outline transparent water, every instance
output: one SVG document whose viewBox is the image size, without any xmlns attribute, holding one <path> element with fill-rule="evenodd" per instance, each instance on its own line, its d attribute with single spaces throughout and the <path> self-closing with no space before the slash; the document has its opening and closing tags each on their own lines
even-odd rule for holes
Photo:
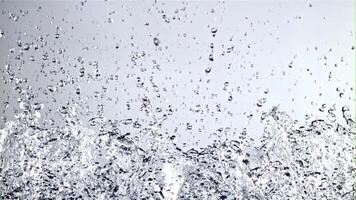
<svg viewBox="0 0 356 200">
<path fill-rule="evenodd" d="M 0 143 L 0 199 L 257 199 L 355 199 L 355 165 L 354 48 L 353 2 L 327 4 L 320 2 L 279 3 L 233 2 L 110 2 L 4 2 L 0 3 L 1 102 Z"/>
</svg>

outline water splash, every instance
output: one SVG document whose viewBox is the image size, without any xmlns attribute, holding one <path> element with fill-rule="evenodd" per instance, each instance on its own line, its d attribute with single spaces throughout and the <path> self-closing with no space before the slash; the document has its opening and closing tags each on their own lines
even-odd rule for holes
<svg viewBox="0 0 356 200">
<path fill-rule="evenodd" d="M 334 121 L 318 119 L 300 128 L 286 113 L 279 111 L 276 107 L 264 116 L 265 132 L 260 146 L 255 146 L 246 132 L 241 133 L 237 140 L 218 141 L 200 150 L 194 149 L 183 151 L 175 143 L 175 138 L 169 138 L 161 135 L 158 121 L 149 127 L 140 128 L 141 137 L 119 133 L 118 124 L 104 125 L 104 131 L 99 132 L 83 126 L 79 120 L 71 119 L 75 114 L 73 106 L 66 114 L 70 122 L 60 128 L 42 129 L 36 122 L 36 118 L 25 118 L 30 123 L 16 122 L 8 122 L 0 132 L 1 183 L 0 188 L 1 197 L 6 199 L 19 198 L 23 199 L 54 198 L 60 196 L 68 198 L 91 199 L 211 199 L 292 199 L 352 198 L 354 194 L 353 185 L 355 171 L 354 162 L 354 122 L 344 113 L 345 119 L 350 124 L 342 126 Z M 148 100 L 146 100 L 146 109 L 150 113 Z M 347 112 L 345 107 L 342 112 Z"/>
<path fill-rule="evenodd" d="M 347 19 L 338 13 L 334 17 L 328 8 L 325 12 L 312 12 L 314 21 L 310 24 L 307 17 L 301 17 L 303 9 L 287 8 L 284 18 L 272 14 L 288 5 L 258 7 L 225 2 L 196 3 L 192 2 L 148 2 L 141 4 L 127 2 L 117 3 L 106 1 L 99 5 L 84 1 L 62 4 L 45 3 L 22 5 L 1 2 L 0 35 L 2 56 L 0 73 L 2 78 L 0 146 L 0 199 L 251 199 L 353 199 L 355 174 L 355 133 L 352 109 L 344 105 L 353 105 L 354 99 L 353 76 L 349 76 L 354 70 L 349 53 L 341 50 L 353 34 L 330 44 L 327 36 L 340 35 L 349 32 L 344 27 L 325 29 L 339 19 Z M 313 37 L 316 31 L 300 31 L 299 26 L 310 27 L 315 23 L 324 24 L 319 31 L 327 35 L 314 41 L 318 46 L 313 47 L 297 38 Z M 283 110 L 272 105 L 295 108 L 301 105 L 306 106 L 305 111 Z M 261 134 L 256 134 L 248 126 L 262 126 Z M 295 121 L 299 113 L 306 114 L 305 121 Z M 199 148 L 197 144 L 205 138 L 209 142 Z M 298 32 L 298 36 L 292 41 L 289 33 Z M 315 118 L 315 109 L 325 115 Z M 255 17 L 247 16 L 251 13 L 266 13 Z M 260 141 L 251 138 L 262 134 Z M 310 13 L 311 5 L 304 5 Z M 327 6 L 312 5 L 320 9 Z M 302 47 L 298 51 L 290 46 Z M 338 104 L 329 107 L 334 101 Z"/>
</svg>

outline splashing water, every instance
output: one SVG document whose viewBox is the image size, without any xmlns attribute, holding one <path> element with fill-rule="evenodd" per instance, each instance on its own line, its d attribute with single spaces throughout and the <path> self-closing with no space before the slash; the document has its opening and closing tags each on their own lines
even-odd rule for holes
<svg viewBox="0 0 356 200">
<path fill-rule="evenodd" d="M 140 133 L 150 137 L 134 137 L 128 134 L 122 134 L 107 124 L 104 132 L 97 132 L 83 126 L 80 122 L 68 124 L 60 128 L 43 129 L 36 125 L 36 118 L 26 119 L 27 121 L 8 122 L 0 132 L 1 183 L 0 188 L 2 198 L 9 199 L 15 198 L 30 199 L 63 197 L 85 199 L 249 199 L 320 199 L 328 197 L 333 199 L 352 198 L 354 194 L 353 185 L 355 171 L 354 160 L 354 125 L 352 119 L 346 119 L 350 124 L 343 126 L 329 120 L 315 120 L 305 126 L 298 127 L 286 113 L 274 108 L 264 117 L 265 131 L 261 146 L 254 146 L 246 133 L 241 133 L 238 140 L 220 141 L 200 150 L 192 149 L 186 152 L 177 147 L 172 139 L 161 136 L 155 125 L 149 128 L 141 128 Z"/>
<path fill-rule="evenodd" d="M 354 69 L 352 53 L 344 51 L 354 38 L 348 20 L 336 29 L 334 25 L 341 19 L 348 19 L 347 4 L 327 6 L 319 4 L 265 4 L 261 7 L 246 3 L 224 2 L 131 2 L 46 2 L 23 4 L 1 1 L 0 6 L 0 74 L 1 78 L 0 113 L 0 199 L 115 199 L 218 200 L 355 199 L 355 137 L 354 108 L 342 105 L 354 105 Z M 300 27 L 312 27 L 320 23 L 317 31 Z M 291 41 L 290 33 L 299 33 Z M 335 35 L 343 36 L 334 41 Z M 283 13 L 283 17 L 274 13 Z"/>
</svg>

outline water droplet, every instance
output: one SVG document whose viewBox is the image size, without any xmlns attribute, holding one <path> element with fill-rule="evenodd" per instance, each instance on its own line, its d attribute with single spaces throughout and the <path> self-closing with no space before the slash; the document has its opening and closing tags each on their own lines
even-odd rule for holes
<svg viewBox="0 0 356 200">
<path fill-rule="evenodd" d="M 324 112 L 326 108 L 326 104 L 322 104 L 322 105 L 319 109 L 319 111 Z"/>
<path fill-rule="evenodd" d="M 75 91 L 75 92 L 78 96 L 79 94 L 80 96 L 81 90 L 80 86 L 76 86 Z"/>
<path fill-rule="evenodd" d="M 7 64 L 4 66 L 5 70 L 10 70 L 11 68 L 12 67 L 8 64 Z"/>
<path fill-rule="evenodd" d="M 83 67 L 81 67 L 79 71 L 79 77 L 84 77 L 85 72 L 85 68 Z"/>
<path fill-rule="evenodd" d="M 218 30 L 216 29 L 218 28 L 212 27 L 211 30 L 212 35 L 213 33 L 214 38 Z"/>
<path fill-rule="evenodd" d="M 14 14 L 15 13 L 10 13 L 9 15 L 9 19 L 11 19 L 15 21 L 18 21 L 19 18 L 18 15 Z"/>
<path fill-rule="evenodd" d="M 213 54 L 210 54 L 209 56 L 209 60 L 211 61 L 215 61 L 214 60 Z"/>
<path fill-rule="evenodd" d="M 266 102 L 266 98 L 262 98 L 257 101 L 257 105 L 258 107 L 262 107 Z"/>
<path fill-rule="evenodd" d="M 186 129 L 188 130 L 192 130 L 192 125 L 189 123 L 186 124 Z"/>
<path fill-rule="evenodd" d="M 48 91 L 52 92 L 56 92 L 57 91 L 57 87 L 52 85 L 48 85 L 50 86 L 47 86 Z"/>
<path fill-rule="evenodd" d="M 44 108 L 44 104 L 40 103 L 34 103 L 33 106 L 34 110 L 38 111 L 39 110 L 43 109 Z"/>
<path fill-rule="evenodd" d="M 153 37 L 153 42 L 155 46 L 159 46 L 161 42 L 160 41 L 159 39 L 155 37 L 154 39 Z"/>
<path fill-rule="evenodd" d="M 230 95 L 229 94 L 228 101 L 232 101 L 233 99 L 232 95 Z"/>
<path fill-rule="evenodd" d="M 26 43 L 22 46 L 22 50 L 27 51 L 30 49 L 30 44 Z"/>
<path fill-rule="evenodd" d="M 27 110 L 31 109 L 30 108 L 30 107 L 29 103 L 24 101 L 20 101 L 19 104 L 20 109 Z"/>
</svg>

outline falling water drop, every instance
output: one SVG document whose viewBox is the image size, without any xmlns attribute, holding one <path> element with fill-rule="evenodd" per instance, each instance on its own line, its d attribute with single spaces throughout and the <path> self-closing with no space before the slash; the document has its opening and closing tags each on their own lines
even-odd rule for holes
<svg viewBox="0 0 356 200">
<path fill-rule="evenodd" d="M 153 42 L 155 46 L 159 46 L 161 42 L 160 41 L 156 36 L 154 39 L 153 37 Z"/>
</svg>

